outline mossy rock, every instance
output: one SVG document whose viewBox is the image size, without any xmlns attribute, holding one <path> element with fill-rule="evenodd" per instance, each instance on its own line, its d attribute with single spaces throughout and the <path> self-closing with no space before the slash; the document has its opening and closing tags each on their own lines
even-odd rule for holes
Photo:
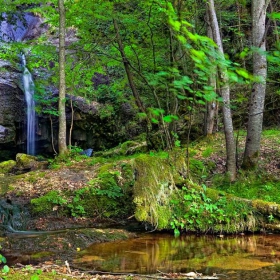
<svg viewBox="0 0 280 280">
<path fill-rule="evenodd" d="M 37 157 L 30 155 L 29 155 L 22 153 L 18 153 L 16 156 L 16 164 L 17 162 L 16 168 L 19 170 L 35 170 L 45 168 L 47 164 L 47 162 L 42 161 L 38 161 Z"/>
<path fill-rule="evenodd" d="M 25 169 L 30 169 L 34 168 L 37 164 L 37 158 L 34 156 L 29 155 L 22 153 L 18 153 L 16 156 L 16 160 L 18 168 Z"/>
<path fill-rule="evenodd" d="M 11 173 L 15 167 L 17 163 L 15 163 L 17 162 L 13 160 L 9 160 L 7 161 L 1 162 L 0 165 L 0 173 L 4 174 Z"/>
<path fill-rule="evenodd" d="M 122 142 L 120 149 L 120 155 L 131 155 L 133 154 L 147 152 L 147 143 L 145 141 L 138 143 L 140 142 L 132 141 L 127 141 L 123 143 Z"/>
<path fill-rule="evenodd" d="M 121 156 L 131 155 L 141 153 L 147 152 L 147 143 L 144 141 L 140 142 L 134 141 L 126 141 L 118 146 L 111 149 L 107 151 L 99 151 L 94 153 L 94 156 L 97 157 L 102 156 L 102 157 Z"/>
<path fill-rule="evenodd" d="M 177 151 L 169 153 L 160 153 L 149 155 L 144 154 L 139 156 L 134 159 L 135 177 L 134 191 L 135 215 L 136 219 L 140 221 L 148 222 L 157 229 L 168 229 L 172 214 L 171 201 L 176 195 L 177 190 L 176 185 L 179 176 L 183 173 L 186 168 L 186 165 L 184 157 L 184 153 L 179 153 Z"/>
</svg>

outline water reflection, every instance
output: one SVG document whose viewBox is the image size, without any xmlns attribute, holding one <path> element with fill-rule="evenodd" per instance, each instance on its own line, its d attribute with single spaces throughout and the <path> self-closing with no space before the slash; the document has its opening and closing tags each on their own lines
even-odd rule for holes
<svg viewBox="0 0 280 280">
<path fill-rule="evenodd" d="M 231 278 L 226 279 L 251 279 L 253 274 L 255 279 L 266 279 L 264 278 L 257 278 L 256 271 L 261 271 L 272 276 L 273 272 L 277 278 L 266 278 L 269 279 L 280 279 L 280 275 L 275 270 L 275 264 L 280 262 L 280 236 L 269 235 L 267 236 L 253 236 L 229 237 L 221 239 L 211 236 L 202 236 L 200 237 L 187 235 L 176 238 L 170 235 L 164 234 L 146 234 L 139 238 L 125 241 L 99 244 L 94 244 L 80 253 L 75 263 L 84 268 L 98 270 L 116 272 L 154 273 L 159 270 L 163 272 L 180 272 L 199 271 L 204 274 L 221 273 L 228 274 Z"/>
</svg>

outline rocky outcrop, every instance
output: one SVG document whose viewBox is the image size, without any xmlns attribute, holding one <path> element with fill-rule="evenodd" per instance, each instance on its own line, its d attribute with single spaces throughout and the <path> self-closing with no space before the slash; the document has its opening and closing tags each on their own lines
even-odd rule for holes
<svg viewBox="0 0 280 280">
<path fill-rule="evenodd" d="M 24 125 L 25 127 L 25 103 L 24 94 L 22 90 L 22 70 L 19 63 L 18 67 L 13 65 L 9 62 L 4 60 L 0 60 L 0 141 L 0 161 L 7 159 L 14 158 L 17 152 L 25 150 L 24 143 L 26 139 Z M 11 41 L 21 41 L 36 38 L 44 32 L 46 28 L 43 23 L 41 18 L 30 13 L 25 13 L 22 18 L 15 14 L 12 22 L 12 24 L 5 20 L 1 21 L 0 28 L 0 36 L 2 41 L 10 42 Z"/>
<path fill-rule="evenodd" d="M 17 86 L 17 82 L 21 74 L 17 71 L 11 72 L 9 64 L 2 61 L 2 70 L 0 73 L 0 140 L 0 159 L 7 159 L 13 157 L 17 151 L 17 147 L 21 146 L 23 139 L 22 127 L 24 126 L 25 116 L 24 96 L 22 90 Z"/>
<path fill-rule="evenodd" d="M 68 95 L 66 105 L 67 129 L 67 144 L 70 144 L 69 137 L 71 133 L 71 145 L 76 145 L 84 149 L 93 148 L 94 151 L 115 146 L 122 142 L 126 141 L 143 132 L 143 127 L 133 120 L 135 116 L 135 111 L 129 103 L 120 104 L 118 109 L 109 104 L 104 102 L 103 106 L 97 102 L 88 102 L 85 98 Z M 19 62 L 16 67 L 7 61 L 0 61 L 0 161 L 11 159 L 15 159 L 16 153 L 26 153 L 26 103 L 23 90 L 22 79 L 22 69 L 19 57 Z M 49 102 L 41 112 L 37 114 L 36 129 L 35 127 L 36 154 L 49 155 L 53 155 L 57 152 L 58 124 L 58 117 L 50 112 L 55 110 L 58 106 L 55 102 Z M 36 40 L 42 33 L 46 33 L 48 27 L 41 18 L 30 13 L 24 13 L 22 17 L 15 18 L 14 24 L 10 24 L 6 21 L 2 21 L 0 25 L 0 38 L 8 43 L 11 41 L 17 41 Z M 75 30 L 70 28 L 67 32 L 66 46 L 77 40 Z M 50 100 L 54 97 L 58 97 L 58 90 L 53 85 L 49 85 L 46 89 Z M 34 75 L 34 80 L 42 78 L 46 73 L 46 69 L 40 68 Z M 58 41 L 58 36 L 54 35 L 50 35 L 49 41 L 52 45 L 57 47 Z M 99 83 L 107 84 L 110 82 L 104 77 L 95 76 Z M 95 87 L 97 82 L 93 78 L 93 82 L 92 86 Z M 72 105 L 70 101 L 72 98 Z"/>
<path fill-rule="evenodd" d="M 40 17 L 28 12 L 20 14 L 14 14 L 10 20 L 10 22 L 7 20 L 2 20 L 0 26 L 0 34 L 1 40 L 8 42 L 11 41 L 19 41 L 30 40 L 38 37 L 47 30 L 47 25 L 43 24 L 43 20 Z M 6 15 L 1 15 L 4 16 Z"/>
</svg>

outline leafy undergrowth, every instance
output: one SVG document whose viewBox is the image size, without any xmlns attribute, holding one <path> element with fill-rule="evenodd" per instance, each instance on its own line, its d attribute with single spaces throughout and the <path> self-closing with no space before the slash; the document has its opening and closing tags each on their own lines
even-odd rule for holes
<svg viewBox="0 0 280 280">
<path fill-rule="evenodd" d="M 236 136 L 238 139 L 238 177 L 236 182 L 230 183 L 226 175 L 226 158 L 225 151 L 224 136 L 222 133 L 218 133 L 209 138 L 193 144 L 191 148 L 193 157 L 190 161 L 192 170 L 191 174 L 194 178 L 194 180 L 209 187 L 214 188 L 239 197 L 250 199 L 261 199 L 266 201 L 280 203 L 280 160 L 279 162 L 280 152 L 279 146 L 280 144 L 280 130 L 265 130 L 262 135 L 260 156 L 258 168 L 250 171 L 241 169 L 242 157 L 245 145 L 245 131 L 240 131 Z"/>
</svg>

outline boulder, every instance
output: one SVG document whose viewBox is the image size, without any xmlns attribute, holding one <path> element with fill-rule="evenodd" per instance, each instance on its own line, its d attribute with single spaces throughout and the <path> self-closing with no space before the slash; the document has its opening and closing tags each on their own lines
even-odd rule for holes
<svg viewBox="0 0 280 280">
<path fill-rule="evenodd" d="M 38 161 L 37 157 L 35 156 L 29 155 L 22 153 L 18 153 L 16 156 L 16 164 L 15 169 L 18 171 L 29 171 L 36 170 L 40 169 L 45 168 L 48 163 L 45 161 Z"/>
<path fill-rule="evenodd" d="M 17 162 L 13 160 L 9 160 L 7 161 L 1 162 L 0 165 L 0 174 L 4 174 L 11 173 L 15 167 L 17 163 L 15 163 Z"/>
</svg>

